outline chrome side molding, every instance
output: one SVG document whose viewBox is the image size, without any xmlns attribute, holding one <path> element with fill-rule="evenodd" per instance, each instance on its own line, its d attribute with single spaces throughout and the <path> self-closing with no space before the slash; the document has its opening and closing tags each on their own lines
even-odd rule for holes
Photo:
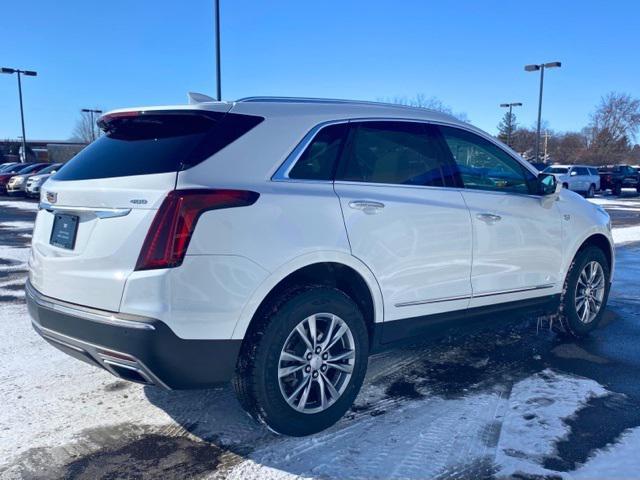
<svg viewBox="0 0 640 480">
<path fill-rule="evenodd" d="M 400 307 L 413 306 L 444 302 L 460 300 L 469 300 L 475 298 L 479 298 L 500 295 L 525 292 L 553 288 L 556 284 L 545 284 L 541 285 L 530 287 L 480 293 L 463 296 L 459 296 L 445 297 L 433 299 L 398 303 L 393 306 Z"/>
</svg>

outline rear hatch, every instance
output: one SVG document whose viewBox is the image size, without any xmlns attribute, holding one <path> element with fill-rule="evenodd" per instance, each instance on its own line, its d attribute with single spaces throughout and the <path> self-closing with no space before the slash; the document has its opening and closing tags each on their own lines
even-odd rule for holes
<svg viewBox="0 0 640 480">
<path fill-rule="evenodd" d="M 218 111 L 197 109 L 173 110 L 126 111 L 105 115 L 99 123 L 105 134 L 82 151 L 45 183 L 41 195 L 41 207 L 37 216 L 33 237 L 29 277 L 33 286 L 44 295 L 78 304 L 111 311 L 118 311 L 126 280 L 134 269 L 147 233 L 157 210 L 169 192 L 175 189 L 178 171 L 198 163 L 212 155 L 219 147 L 214 140 L 216 128 L 231 106 L 227 104 L 214 104 Z"/>
</svg>

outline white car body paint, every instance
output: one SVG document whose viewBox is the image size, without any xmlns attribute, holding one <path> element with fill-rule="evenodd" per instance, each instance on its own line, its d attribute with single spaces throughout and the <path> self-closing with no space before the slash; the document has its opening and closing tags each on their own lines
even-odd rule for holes
<svg viewBox="0 0 640 480">
<path fill-rule="evenodd" d="M 56 207 L 66 207 L 81 217 L 75 249 L 68 251 L 49 245 L 54 214 L 43 208 L 38 214 L 29 266 L 31 284 L 44 295 L 75 304 L 162 320 L 182 339 L 242 339 L 260 303 L 278 283 L 300 268 L 320 262 L 333 262 L 347 265 L 362 276 L 372 296 L 376 323 L 532 298 L 559 293 L 571 261 L 580 245 L 592 234 L 602 234 L 612 243 L 607 216 L 572 192 L 563 191 L 550 203 L 540 196 L 497 193 L 453 188 L 372 185 L 367 183 L 273 180 L 277 171 L 305 136 L 323 122 L 364 120 L 370 118 L 443 124 L 470 131 L 500 146 L 535 176 L 538 172 L 516 154 L 484 133 L 445 114 L 419 109 L 359 102 L 335 102 L 258 101 L 230 103 L 204 103 L 175 107 L 156 107 L 144 110 L 198 109 L 264 116 L 264 122 L 202 163 L 180 172 L 78 181 L 47 180 L 43 190 L 57 194 Z M 223 188 L 257 191 L 261 196 L 253 206 L 204 212 L 198 221 L 183 264 L 177 268 L 133 271 L 147 232 L 163 199 L 172 189 Z M 361 199 L 385 203 L 382 213 L 371 215 L 348 205 Z M 493 225 L 478 219 L 477 214 L 489 213 L 502 217 Z M 128 210 L 127 215 L 99 218 L 100 211 Z M 131 203 L 137 199 L 146 200 L 145 204 Z"/>
</svg>

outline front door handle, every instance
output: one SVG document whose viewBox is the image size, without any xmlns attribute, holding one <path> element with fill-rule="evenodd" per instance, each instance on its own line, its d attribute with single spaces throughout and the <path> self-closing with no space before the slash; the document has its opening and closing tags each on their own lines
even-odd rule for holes
<svg viewBox="0 0 640 480">
<path fill-rule="evenodd" d="M 375 214 L 385 207 L 384 203 L 374 201 L 362 200 L 354 201 L 349 202 L 349 206 L 354 209 L 362 211 L 367 214 Z"/>
<path fill-rule="evenodd" d="M 476 216 L 477 219 L 486 223 L 490 225 L 495 223 L 501 220 L 503 218 L 500 216 L 495 214 L 489 213 L 478 213 Z"/>
</svg>

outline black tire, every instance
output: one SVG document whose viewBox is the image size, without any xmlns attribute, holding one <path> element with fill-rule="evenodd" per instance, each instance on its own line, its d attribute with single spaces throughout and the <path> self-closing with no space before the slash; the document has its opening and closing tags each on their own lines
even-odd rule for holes
<svg viewBox="0 0 640 480">
<path fill-rule="evenodd" d="M 586 194 L 586 197 L 589 198 L 593 198 L 595 194 L 595 185 L 591 184 Z"/>
<path fill-rule="evenodd" d="M 599 247 L 590 246 L 578 252 L 571 266 L 565 281 L 558 315 L 559 319 L 559 333 L 575 338 L 583 338 L 597 328 L 605 310 L 610 288 L 610 267 L 603 251 Z M 593 320 L 587 323 L 581 322 L 576 306 L 576 295 L 578 279 L 580 275 L 588 264 L 593 261 L 599 263 L 604 273 L 604 296 L 600 307 L 597 314 Z"/>
<path fill-rule="evenodd" d="M 612 194 L 616 196 L 620 196 L 621 194 L 621 190 L 622 190 L 620 185 L 616 185 L 612 187 Z"/>
<path fill-rule="evenodd" d="M 261 422 L 276 433 L 294 436 L 305 436 L 324 430 L 339 420 L 352 405 L 362 385 L 367 367 L 369 349 L 367 328 L 362 313 L 354 301 L 339 289 L 323 286 L 304 286 L 287 292 L 266 308 L 248 333 L 241 351 L 233 383 L 236 394 L 242 406 L 252 417 Z M 290 335 L 303 319 L 318 313 L 328 313 L 340 317 L 348 326 L 352 334 L 355 346 L 353 369 L 345 389 L 335 402 L 322 411 L 315 413 L 300 412 L 288 404 L 281 391 L 278 372 L 281 351 Z"/>
<path fill-rule="evenodd" d="M 569 189 L 569 187 L 568 183 L 563 183 L 562 186 L 564 189 Z"/>
</svg>

